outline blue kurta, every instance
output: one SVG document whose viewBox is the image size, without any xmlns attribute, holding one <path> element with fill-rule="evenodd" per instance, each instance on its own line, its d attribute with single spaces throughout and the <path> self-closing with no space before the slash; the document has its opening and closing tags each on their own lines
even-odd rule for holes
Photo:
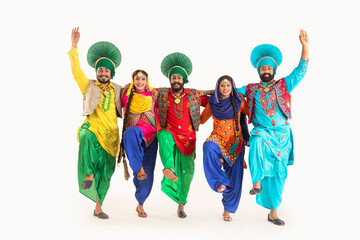
<svg viewBox="0 0 360 240">
<path fill-rule="evenodd" d="M 260 181 L 262 188 L 261 193 L 256 196 L 257 203 L 262 206 L 269 209 L 272 207 L 277 210 L 282 200 L 282 194 L 285 181 L 287 174 L 287 165 L 293 164 L 294 157 L 293 150 L 293 138 L 290 126 L 289 121 L 282 111 L 276 99 L 269 96 L 276 96 L 276 92 L 273 87 L 270 91 L 262 95 L 258 89 L 256 90 L 253 110 L 252 121 L 254 127 L 250 134 L 249 166 L 253 184 Z M 304 76 L 307 68 L 307 62 L 301 59 L 298 66 L 289 76 L 285 77 L 285 83 L 287 91 L 290 94 Z M 236 90 L 245 96 L 247 85 Z M 261 99 L 266 101 L 266 107 L 260 103 Z M 275 112 L 273 115 L 268 112 Z"/>
</svg>

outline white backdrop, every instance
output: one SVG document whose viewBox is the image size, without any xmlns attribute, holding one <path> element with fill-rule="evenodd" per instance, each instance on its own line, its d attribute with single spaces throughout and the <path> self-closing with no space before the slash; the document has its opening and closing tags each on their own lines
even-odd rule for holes
<svg viewBox="0 0 360 240">
<path fill-rule="evenodd" d="M 341 237 L 345 239 L 356 239 L 359 224 L 358 191 L 359 147 L 358 111 L 359 83 L 359 18 L 355 0 L 331 1 L 211 1 L 153 1 L 9 1 L 2 4 L 0 58 L 1 74 L 1 181 L 2 231 L 10 240 L 30 237 L 40 239 L 62 239 L 66 237 L 88 239 L 110 238 L 181 239 L 193 237 L 212 239 L 224 238 L 269 239 L 302 239 L 306 237 Z M 105 222 L 92 216 L 94 204 L 77 191 L 77 163 L 78 145 L 76 133 L 84 118 L 82 114 L 82 96 L 72 76 L 67 54 L 71 46 L 70 36 L 72 27 L 80 26 L 79 56 L 82 69 L 89 78 L 95 78 L 95 72 L 86 62 L 87 49 L 95 42 L 105 40 L 116 44 L 122 53 L 122 62 L 113 81 L 122 85 L 130 82 L 130 73 L 139 68 L 148 71 L 152 87 L 169 86 L 169 81 L 161 74 L 160 63 L 167 54 L 177 51 L 184 52 L 193 62 L 193 71 L 186 86 L 199 89 L 213 89 L 216 81 L 221 75 L 228 74 L 234 78 L 238 87 L 259 80 L 257 73 L 250 63 L 250 51 L 259 44 L 270 43 L 279 47 L 283 54 L 283 62 L 277 71 L 277 78 L 286 76 L 297 66 L 301 53 L 301 45 L 298 38 L 300 28 L 306 29 L 310 39 L 310 60 L 307 75 L 292 94 L 292 127 L 295 139 L 295 164 L 290 169 L 278 215 L 287 222 L 284 228 L 266 222 L 267 210 L 257 205 L 253 196 L 247 194 L 252 185 L 249 171 L 245 170 L 241 202 L 232 222 L 228 224 L 222 220 L 221 196 L 210 189 L 204 176 L 202 164 L 202 144 L 212 129 L 212 120 L 208 121 L 197 134 L 196 170 L 186 206 L 187 219 L 177 219 L 176 214 L 177 205 L 160 191 L 162 165 L 158 156 L 153 190 L 144 207 L 149 216 L 146 220 L 138 218 L 135 211 L 136 203 L 132 181 L 125 182 L 122 168 L 116 168 L 103 208 L 111 217 Z"/>
</svg>

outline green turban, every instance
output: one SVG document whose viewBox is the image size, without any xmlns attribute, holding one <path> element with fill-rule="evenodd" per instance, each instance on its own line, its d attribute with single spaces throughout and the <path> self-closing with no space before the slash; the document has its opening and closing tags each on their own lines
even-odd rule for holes
<svg viewBox="0 0 360 240">
<path fill-rule="evenodd" d="M 179 52 L 178 52 L 167 55 L 164 59 L 161 64 L 161 70 L 165 77 L 166 76 L 171 82 L 171 78 L 173 74 L 179 74 L 183 77 L 183 81 L 184 83 L 188 83 L 188 76 L 191 74 L 192 70 L 192 65 L 191 61 L 186 55 Z"/>
<path fill-rule="evenodd" d="M 110 70 L 111 72 L 111 79 L 114 77 L 115 73 L 115 69 L 120 65 L 121 59 L 121 54 L 118 48 L 113 44 L 109 42 L 102 41 L 94 44 L 90 47 L 88 51 L 87 58 L 88 62 L 91 67 L 95 68 L 96 73 L 99 67 L 104 67 Z"/>
</svg>

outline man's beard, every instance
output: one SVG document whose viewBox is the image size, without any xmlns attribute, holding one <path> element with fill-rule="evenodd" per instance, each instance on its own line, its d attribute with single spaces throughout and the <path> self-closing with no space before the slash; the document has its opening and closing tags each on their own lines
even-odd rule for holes
<svg viewBox="0 0 360 240">
<path fill-rule="evenodd" d="M 265 74 L 260 75 L 260 79 L 264 82 L 269 82 L 274 78 L 274 74 L 272 74 L 272 75 L 268 73 L 263 73 Z"/>
<path fill-rule="evenodd" d="M 105 84 L 109 83 L 110 82 L 110 78 L 107 78 L 109 79 L 104 81 L 102 80 L 101 80 L 103 76 L 100 76 L 97 78 L 100 83 Z"/>
<path fill-rule="evenodd" d="M 181 92 L 183 89 L 184 84 L 182 83 L 183 84 L 179 83 L 176 82 L 171 84 L 171 89 L 172 87 L 173 92 L 178 93 L 176 92 Z"/>
</svg>

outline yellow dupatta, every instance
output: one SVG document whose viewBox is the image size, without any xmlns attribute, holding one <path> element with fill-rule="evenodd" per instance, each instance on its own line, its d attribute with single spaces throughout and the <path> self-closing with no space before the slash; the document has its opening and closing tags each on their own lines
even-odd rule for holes
<svg viewBox="0 0 360 240">
<path fill-rule="evenodd" d="M 138 94 L 135 92 L 132 99 L 130 108 L 130 112 L 134 113 L 135 114 L 139 114 L 143 112 L 149 111 L 151 108 L 152 102 L 152 98 L 151 96 L 147 96 L 140 94 Z M 134 86 L 133 82 L 135 70 L 132 74 L 131 82 L 127 92 L 126 95 L 129 98 L 131 91 Z M 150 92 L 152 89 L 150 86 L 149 78 L 147 76 L 147 87 Z"/>
</svg>

